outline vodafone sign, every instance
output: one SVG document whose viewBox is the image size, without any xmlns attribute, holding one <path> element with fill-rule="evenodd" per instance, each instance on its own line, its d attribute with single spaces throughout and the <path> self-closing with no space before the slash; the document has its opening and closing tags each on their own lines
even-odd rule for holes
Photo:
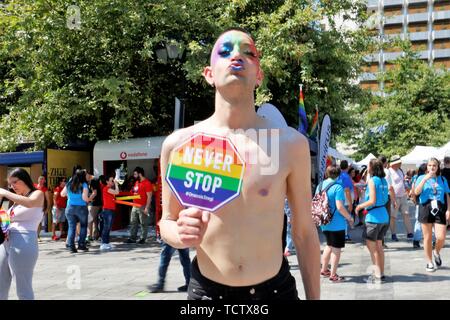
<svg viewBox="0 0 450 320">
<path fill-rule="evenodd" d="M 149 156 L 147 152 L 138 152 L 128 153 L 123 151 L 123 152 L 120 153 L 120 159 L 124 160 L 128 158 L 148 158 L 148 156 Z"/>
</svg>

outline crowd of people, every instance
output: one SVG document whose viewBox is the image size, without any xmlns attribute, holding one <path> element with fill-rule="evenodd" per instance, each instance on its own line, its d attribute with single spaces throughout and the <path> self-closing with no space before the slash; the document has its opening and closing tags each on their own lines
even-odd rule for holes
<svg viewBox="0 0 450 320">
<path fill-rule="evenodd" d="M 118 182 L 114 175 L 95 177 L 85 169 L 78 166 L 73 169 L 73 175 L 68 179 L 64 177 L 59 178 L 55 187 L 52 191 L 47 188 L 44 175 L 38 178 L 37 183 L 33 183 L 31 177 L 25 169 L 19 168 L 12 171 L 8 178 L 9 190 L 0 188 L 0 198 L 2 202 L 6 199 L 10 201 L 7 207 L 11 222 L 0 246 L 0 299 L 7 299 L 12 278 L 16 277 L 17 292 L 19 299 L 34 299 L 34 294 L 32 288 L 32 276 L 38 255 L 38 242 L 42 242 L 40 238 L 41 230 L 47 226 L 47 214 L 50 210 L 52 219 L 51 236 L 53 242 L 64 238 L 66 247 L 72 254 L 81 251 L 89 251 L 89 243 L 97 239 L 101 242 L 100 251 L 111 250 L 110 235 L 113 220 L 116 209 L 116 197 L 120 192 Z M 141 238 L 138 243 L 142 244 L 146 242 L 150 220 L 151 202 L 153 186 L 144 176 L 144 170 L 137 166 L 134 171 L 135 182 L 130 192 L 138 198 L 133 200 L 135 205 L 131 211 L 130 232 L 130 238 L 124 243 L 136 243 L 137 227 L 141 225 Z M 49 200 L 53 193 L 53 202 Z"/>
<path fill-rule="evenodd" d="M 326 192 L 333 217 L 329 223 L 320 227 L 327 242 L 322 255 L 321 277 L 327 277 L 332 282 L 340 282 L 346 279 L 336 273 L 339 262 L 341 250 L 349 240 L 347 236 L 347 224 L 352 228 L 357 216 L 360 222 L 354 226 L 363 226 L 362 233 L 362 238 L 368 249 L 374 266 L 374 272 L 366 281 L 373 283 L 382 283 L 386 281 L 384 273 L 384 249 L 388 247 L 383 242 L 389 228 L 391 232 L 391 239 L 394 243 L 399 241 L 396 231 L 398 213 L 402 214 L 407 240 L 412 240 L 413 248 L 419 249 L 422 238 L 427 263 L 425 269 L 429 272 L 435 272 L 442 264 L 440 253 L 444 245 L 446 232 L 449 227 L 450 213 L 448 208 L 450 187 L 450 157 L 445 157 L 442 169 L 438 159 L 432 158 L 427 163 L 423 163 L 417 170 L 408 170 L 405 175 L 401 169 L 401 160 L 399 156 L 392 157 L 389 164 L 385 157 L 381 155 L 376 159 L 372 159 L 367 167 L 360 172 L 352 167 L 348 171 L 352 179 L 353 189 L 349 190 L 352 197 L 354 211 L 346 203 L 345 182 L 345 177 L 348 166 L 347 160 L 341 161 L 340 166 L 332 165 L 327 167 L 325 180 L 317 187 L 316 194 L 320 192 Z M 293 252 L 293 247 L 290 243 L 290 229 L 288 225 L 287 232 L 287 243 L 284 255 L 289 256 Z M 415 207 L 415 226 L 411 228 L 410 215 L 410 207 Z M 286 201 L 285 212 L 289 218 L 289 207 Z M 435 234 L 435 240 L 432 239 L 433 229 Z"/>
</svg>

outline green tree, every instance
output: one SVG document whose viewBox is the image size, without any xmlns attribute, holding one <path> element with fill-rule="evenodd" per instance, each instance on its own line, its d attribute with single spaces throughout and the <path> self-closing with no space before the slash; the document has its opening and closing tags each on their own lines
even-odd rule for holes
<svg viewBox="0 0 450 320">
<path fill-rule="evenodd" d="M 174 98 L 184 96 L 186 104 L 186 124 L 205 118 L 213 112 L 213 90 L 207 87 L 201 76 L 202 68 L 209 63 L 209 53 L 218 34 L 227 27 L 238 26 L 246 28 L 253 34 L 262 53 L 262 65 L 267 79 L 257 91 L 257 103 L 269 101 L 278 106 L 292 126 L 297 126 L 298 84 L 304 83 L 306 111 L 311 117 L 317 105 L 322 115 L 329 112 L 333 120 L 333 130 L 337 133 L 350 124 L 350 115 L 343 107 L 361 98 L 363 92 L 350 80 L 356 78 L 367 42 L 365 30 L 343 30 L 334 21 L 335 16 L 345 11 L 344 20 L 362 23 L 365 18 L 364 1 L 262 0 L 235 0 L 220 2 L 205 0 L 187 0 L 183 2 L 172 0 L 82 0 L 72 3 L 80 9 L 80 25 L 74 24 L 67 0 L 9 0 L 0 9 L 0 125 L 4 134 L 0 135 L 0 150 L 11 150 L 22 140 L 34 140 L 38 149 L 54 143 L 60 146 L 77 139 L 93 141 L 100 139 L 120 139 L 137 136 L 166 135 L 172 130 Z M 184 59 L 163 64 L 157 59 L 155 51 L 172 39 L 184 48 Z M 325 15 L 330 26 L 325 29 L 320 23 Z"/>
<path fill-rule="evenodd" d="M 446 69 L 427 65 L 425 61 L 420 60 L 415 52 L 411 50 L 411 43 L 403 42 L 399 45 L 405 54 L 394 61 L 394 68 L 380 75 L 380 80 L 385 81 L 385 97 L 373 96 L 373 103 L 374 107 L 368 110 L 362 120 L 361 127 L 355 128 L 354 132 L 359 151 L 359 156 L 363 156 L 370 152 L 377 154 L 381 153 L 390 156 L 397 154 L 403 155 L 407 153 L 416 145 L 426 145 L 439 146 L 450 140 L 450 74 Z M 359 129 L 360 135 L 356 134 Z"/>
</svg>

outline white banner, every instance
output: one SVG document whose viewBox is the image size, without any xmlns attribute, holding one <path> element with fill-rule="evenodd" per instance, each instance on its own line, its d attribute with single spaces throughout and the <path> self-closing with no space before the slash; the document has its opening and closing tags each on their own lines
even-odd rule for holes
<svg viewBox="0 0 450 320">
<path fill-rule="evenodd" d="M 324 174 L 325 174 L 327 158 L 329 145 L 331 137 L 331 122 L 330 118 L 327 113 L 322 120 L 319 142 L 318 156 L 319 162 L 319 170 L 318 183 L 320 184 L 323 180 Z"/>
</svg>

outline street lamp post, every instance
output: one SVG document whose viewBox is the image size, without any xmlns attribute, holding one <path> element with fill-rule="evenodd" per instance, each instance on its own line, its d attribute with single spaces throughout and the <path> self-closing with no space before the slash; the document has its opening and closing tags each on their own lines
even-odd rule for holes
<svg viewBox="0 0 450 320">
<path fill-rule="evenodd" d="M 183 60 L 184 48 L 180 44 L 174 41 L 169 41 L 168 43 L 164 43 L 163 47 L 156 50 L 156 54 L 159 62 L 167 64 L 169 60 L 175 61 L 176 60 Z M 175 103 L 174 126 L 174 130 L 184 127 L 184 117 L 185 105 L 184 101 L 185 93 L 185 79 L 183 76 L 182 85 L 182 90 L 180 100 L 175 96 Z"/>
</svg>

